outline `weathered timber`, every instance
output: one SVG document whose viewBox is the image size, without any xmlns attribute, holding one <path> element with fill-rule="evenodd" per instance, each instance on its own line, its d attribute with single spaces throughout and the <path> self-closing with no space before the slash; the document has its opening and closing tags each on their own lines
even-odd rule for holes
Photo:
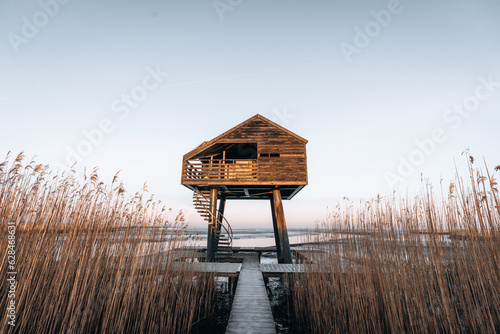
<svg viewBox="0 0 500 334">
<path fill-rule="evenodd" d="M 215 138 L 202 144 L 184 156 L 181 183 L 191 189 L 210 186 L 214 184 L 226 186 L 230 188 L 237 185 L 249 185 L 287 186 L 282 193 L 283 198 L 289 199 L 296 194 L 295 190 L 300 189 L 307 184 L 307 161 L 306 148 L 307 140 L 297 135 L 260 115 L 257 115 Z"/>
<path fill-rule="evenodd" d="M 286 223 L 281 198 L 280 190 L 276 189 L 272 192 L 274 197 L 271 199 L 271 203 L 273 223 L 275 238 L 277 252 L 278 262 L 281 263 L 292 263 L 292 257 L 289 242 L 287 231 Z"/>
<path fill-rule="evenodd" d="M 211 262 L 215 261 L 216 243 L 216 237 L 217 225 L 216 223 L 217 211 L 216 207 L 217 203 L 217 188 L 212 186 L 210 193 L 210 214 L 208 227 L 207 250 L 207 260 Z"/>
<path fill-rule="evenodd" d="M 333 271 L 334 275 L 349 274 L 359 274 L 367 271 L 362 265 L 342 260 L 340 266 L 335 268 L 327 267 L 315 264 L 261 264 L 260 267 L 263 277 L 282 277 L 287 274 L 302 274 L 306 273 L 313 274 L 326 274 L 331 275 Z"/>
<path fill-rule="evenodd" d="M 225 208 L 226 201 L 226 197 L 224 196 L 222 196 L 219 202 L 218 217 L 217 215 L 218 222 L 222 222 Z M 216 231 L 215 245 L 215 249 L 218 249 L 222 224 L 217 224 Z"/>
<path fill-rule="evenodd" d="M 224 277 L 238 277 L 239 273 L 241 270 L 241 264 L 237 263 L 225 263 L 203 262 L 197 262 L 187 263 L 176 262 L 171 265 L 172 270 L 177 270 L 190 271 L 196 273 L 210 273 L 215 275 L 213 276 Z"/>
</svg>

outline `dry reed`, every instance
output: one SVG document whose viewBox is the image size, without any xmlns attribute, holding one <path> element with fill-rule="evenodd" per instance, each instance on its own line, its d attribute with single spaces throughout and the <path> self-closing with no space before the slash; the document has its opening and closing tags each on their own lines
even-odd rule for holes
<svg viewBox="0 0 500 334">
<path fill-rule="evenodd" d="M 307 273 L 293 276 L 293 309 L 296 320 L 304 332 L 325 333 L 417 333 L 428 332 L 457 333 L 500 333 L 500 236 L 498 232 L 500 220 L 500 210 L 496 180 L 487 168 L 485 174 L 475 168 L 473 159 L 469 158 L 469 177 L 467 183 L 458 177 L 441 200 L 437 200 L 431 186 L 424 185 L 422 195 L 414 200 L 392 198 L 388 200 L 378 199 L 368 202 L 361 202 L 359 207 L 347 200 L 345 207 L 338 206 L 318 230 L 329 233 L 344 233 L 344 239 L 327 243 L 315 249 L 317 255 L 311 259 L 315 263 L 306 265 Z"/>
<path fill-rule="evenodd" d="M 78 181 L 73 172 L 53 175 L 46 166 L 34 162 L 24 163 L 24 156 L 20 154 L 9 164 L 8 159 L 0 165 L 0 219 L 2 259 L 0 269 L 4 278 L 8 270 L 8 223 L 16 225 L 16 261 L 15 266 L 17 283 L 15 293 L 16 312 L 15 327 L 9 325 L 7 315 L 9 285 L 5 281 L 0 284 L 0 312 L 3 316 L 0 325 L 0 332 L 26 333 L 188 333 L 208 319 L 212 311 L 212 304 L 216 295 L 212 278 L 206 275 L 195 274 L 175 260 L 175 248 L 184 243 L 185 226 L 179 223 L 167 223 L 167 211 L 151 198 L 145 199 L 145 188 L 127 200 L 122 184 L 115 175 L 111 185 L 101 183 L 95 170 L 83 181 Z"/>
</svg>

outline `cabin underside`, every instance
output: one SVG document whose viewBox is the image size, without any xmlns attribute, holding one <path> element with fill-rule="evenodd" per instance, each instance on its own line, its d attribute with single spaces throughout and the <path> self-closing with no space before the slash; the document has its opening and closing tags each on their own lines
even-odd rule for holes
<svg viewBox="0 0 500 334">
<path fill-rule="evenodd" d="M 218 199 L 224 198 L 228 200 L 270 200 L 273 196 L 273 190 L 280 190 L 282 200 L 290 200 L 306 185 L 231 185 L 191 185 L 185 184 L 185 186 L 193 191 L 208 191 L 214 187 L 218 187 Z"/>
</svg>

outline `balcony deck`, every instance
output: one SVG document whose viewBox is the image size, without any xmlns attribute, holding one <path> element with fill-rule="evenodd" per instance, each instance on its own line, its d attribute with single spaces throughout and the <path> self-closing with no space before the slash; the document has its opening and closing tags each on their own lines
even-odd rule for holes
<svg viewBox="0 0 500 334">
<path fill-rule="evenodd" d="M 192 160 L 183 162 L 182 183 L 185 184 L 198 184 L 201 182 L 209 182 L 213 184 L 215 181 L 218 185 L 221 181 L 235 182 L 246 181 L 258 181 L 258 167 L 256 159 L 227 159 L 225 160 L 212 160 L 208 161 Z"/>
<path fill-rule="evenodd" d="M 279 189 L 282 194 L 282 199 L 290 199 L 307 184 L 307 175 L 290 168 L 284 163 L 280 164 L 280 168 L 274 169 L 269 168 L 270 162 L 270 158 L 265 159 L 227 159 L 221 160 L 199 159 L 185 160 L 183 163 L 181 184 L 192 190 L 208 191 L 212 186 L 217 186 L 226 199 L 270 199 L 272 190 Z"/>
</svg>

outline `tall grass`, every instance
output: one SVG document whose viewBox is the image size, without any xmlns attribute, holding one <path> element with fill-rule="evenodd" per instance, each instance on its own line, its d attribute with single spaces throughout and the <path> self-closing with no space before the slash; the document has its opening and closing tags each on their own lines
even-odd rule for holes
<svg viewBox="0 0 500 334">
<path fill-rule="evenodd" d="M 9 326 L 7 317 L 8 285 L 5 280 L 0 283 L 1 332 L 30 333 L 93 333 L 97 332 L 116 333 L 187 333 L 210 317 L 215 296 L 214 284 L 211 277 L 195 274 L 182 265 L 175 265 L 175 248 L 183 242 L 185 226 L 179 223 L 168 223 L 166 210 L 151 198 L 145 199 L 146 188 L 127 199 L 123 185 L 116 176 L 110 185 L 101 182 L 95 169 L 84 181 L 78 181 L 73 172 L 55 175 L 49 172 L 48 167 L 34 162 L 25 163 L 23 155 L 19 154 L 10 164 L 8 160 L 0 164 L 0 243 L 1 255 L 0 270 L 4 278 L 9 270 L 7 258 L 7 224 L 16 222 L 16 316 L 15 327 Z"/>
<path fill-rule="evenodd" d="M 467 182 L 458 177 L 439 201 L 431 186 L 424 185 L 422 195 L 415 199 L 379 199 L 354 205 L 347 200 L 345 206 L 338 206 L 319 230 L 330 233 L 347 232 L 344 239 L 328 243 L 320 248 L 311 265 L 306 265 L 307 273 L 296 275 L 293 279 L 293 303 L 294 315 L 304 331 L 317 333 L 372 332 L 404 333 L 441 332 L 500 333 L 500 236 L 498 232 L 500 217 L 497 185 L 493 174 L 486 168 L 484 174 L 475 167 L 473 158 L 469 157 L 469 176 Z"/>
</svg>

